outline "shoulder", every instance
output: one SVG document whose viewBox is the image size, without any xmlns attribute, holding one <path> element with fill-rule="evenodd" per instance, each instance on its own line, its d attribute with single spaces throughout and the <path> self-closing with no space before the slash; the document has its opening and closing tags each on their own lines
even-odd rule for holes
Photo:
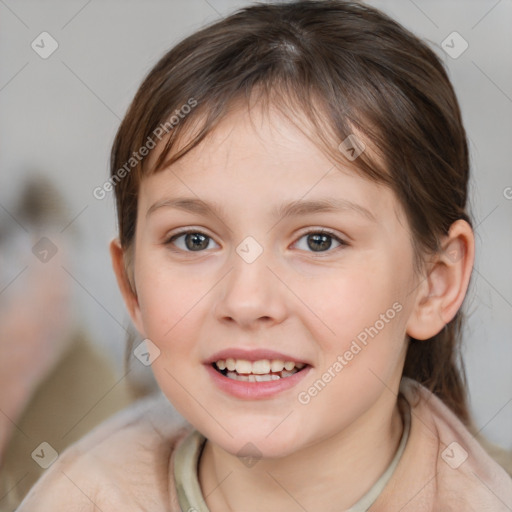
<svg viewBox="0 0 512 512">
<path fill-rule="evenodd" d="M 423 476 L 426 486 L 424 492 L 431 495 L 432 502 L 444 510 L 460 510 L 475 511 L 490 510 L 495 511 L 512 509 L 512 479 L 500 465 L 492 459 L 462 422 L 456 416 L 440 399 L 425 388 L 411 379 L 403 379 L 401 390 L 411 407 L 411 448 L 425 463 L 425 470 Z"/>
<path fill-rule="evenodd" d="M 105 512 L 121 509 L 125 511 L 148 509 L 159 511 L 169 510 L 169 460 L 176 445 L 192 429 L 173 409 L 169 402 L 161 395 L 154 397 L 142 400 L 122 411 L 96 428 L 83 438 L 63 452 L 33 488 L 19 507 L 18 512 L 27 512 L 32 510 L 57 512 L 92 511 L 97 507 Z"/>
</svg>

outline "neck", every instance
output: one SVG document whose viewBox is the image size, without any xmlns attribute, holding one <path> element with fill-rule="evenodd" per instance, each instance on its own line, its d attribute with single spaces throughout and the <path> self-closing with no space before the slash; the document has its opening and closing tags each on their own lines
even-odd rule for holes
<svg viewBox="0 0 512 512">
<path fill-rule="evenodd" d="M 388 399 L 386 403 L 380 405 L 379 410 L 373 409 L 341 432 L 306 447 L 288 456 L 277 459 L 262 459 L 251 467 L 244 467 L 238 458 L 209 441 L 205 445 L 199 465 L 199 481 L 210 512 L 233 511 L 255 512 L 263 510 L 308 511 L 320 510 L 333 512 L 350 508 L 366 493 L 384 472 L 391 462 L 397 450 L 403 430 L 402 420 L 396 400 L 393 396 L 393 401 Z"/>
</svg>

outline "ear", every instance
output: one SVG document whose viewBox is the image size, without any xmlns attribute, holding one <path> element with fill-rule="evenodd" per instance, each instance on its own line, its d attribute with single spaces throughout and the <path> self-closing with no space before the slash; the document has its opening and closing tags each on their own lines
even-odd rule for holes
<svg viewBox="0 0 512 512">
<path fill-rule="evenodd" d="M 141 314 L 135 287 L 135 282 L 132 289 L 125 264 L 124 253 L 119 238 L 115 238 L 110 243 L 110 253 L 113 267 L 116 277 L 118 285 L 133 323 L 140 334 L 145 337 Z"/>
<path fill-rule="evenodd" d="M 448 234 L 442 241 L 442 249 L 435 257 L 427 275 L 418 287 L 415 305 L 408 321 L 406 331 L 409 336 L 419 340 L 426 340 L 436 335 L 453 319 L 460 307 L 466 294 L 470 279 L 474 261 L 474 236 L 472 228 L 466 221 L 459 219 L 452 224 Z"/>
</svg>

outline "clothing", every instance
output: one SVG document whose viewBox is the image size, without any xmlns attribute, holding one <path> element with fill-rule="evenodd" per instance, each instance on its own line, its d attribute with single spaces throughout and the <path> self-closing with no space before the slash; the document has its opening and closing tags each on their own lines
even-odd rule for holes
<svg viewBox="0 0 512 512">
<path fill-rule="evenodd" d="M 188 455 L 180 462 L 180 457 L 187 454 L 187 443 L 198 452 L 201 441 L 197 434 L 191 434 L 192 428 L 180 420 L 162 396 L 150 401 L 146 400 L 126 410 L 96 429 L 60 457 L 32 490 L 19 508 L 19 512 L 90 512 L 95 511 L 95 505 L 104 512 L 122 511 L 181 512 L 179 501 L 183 492 L 183 479 L 190 478 L 190 468 L 197 468 L 193 455 Z M 503 512 L 512 510 L 512 480 L 502 468 L 491 459 L 452 412 L 434 395 L 410 379 L 403 379 L 399 390 L 411 408 L 409 435 L 395 468 L 382 491 L 368 509 L 372 512 Z M 189 470 L 181 471 L 175 480 L 175 469 L 189 465 Z"/>
</svg>

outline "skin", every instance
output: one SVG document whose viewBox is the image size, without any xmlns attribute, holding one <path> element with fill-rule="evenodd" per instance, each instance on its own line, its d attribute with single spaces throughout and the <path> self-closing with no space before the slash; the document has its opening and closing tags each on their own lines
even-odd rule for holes
<svg viewBox="0 0 512 512">
<path fill-rule="evenodd" d="M 111 241 L 112 262 L 127 306 L 139 333 L 153 342 L 162 353 L 151 365 L 160 387 L 179 412 L 208 438 L 198 469 L 201 487 L 210 511 L 237 510 L 335 511 L 350 507 L 371 487 L 392 460 L 404 428 L 396 401 L 407 346 L 407 335 L 424 340 L 438 333 L 458 311 L 467 289 L 474 256 L 474 239 L 470 226 L 462 220 L 455 222 L 444 242 L 444 251 L 430 260 L 424 275 L 414 273 L 411 237 L 406 217 L 392 191 L 362 178 L 348 167 L 335 166 L 300 129 L 276 111 L 267 116 L 257 109 L 232 111 L 202 144 L 170 167 L 143 180 L 140 186 L 133 273 L 135 290 L 131 291 L 118 239 Z M 217 351 L 231 347 L 274 349 L 312 365 L 308 375 L 295 387 L 265 400 L 247 400 L 231 397 L 214 386 L 203 362 Z M 402 310 L 305 406 L 297 397 L 322 376 L 365 328 L 372 326 L 396 302 Z M 328 198 L 342 198 L 368 209 L 374 220 L 349 209 L 284 218 L 272 216 L 272 208 L 292 201 Z M 184 196 L 222 203 L 223 212 L 205 215 L 161 206 L 147 216 L 148 209 L 158 201 Z M 181 228 L 190 228 L 212 238 L 206 249 L 186 252 L 185 237 L 166 243 Z M 308 236 L 322 228 L 331 231 L 348 245 L 332 242 L 330 249 L 314 251 L 308 244 Z M 246 263 L 235 249 L 250 234 L 264 250 L 253 263 Z M 236 453 L 249 442 L 256 447 L 261 459 L 250 468 L 242 464 Z"/>
</svg>

